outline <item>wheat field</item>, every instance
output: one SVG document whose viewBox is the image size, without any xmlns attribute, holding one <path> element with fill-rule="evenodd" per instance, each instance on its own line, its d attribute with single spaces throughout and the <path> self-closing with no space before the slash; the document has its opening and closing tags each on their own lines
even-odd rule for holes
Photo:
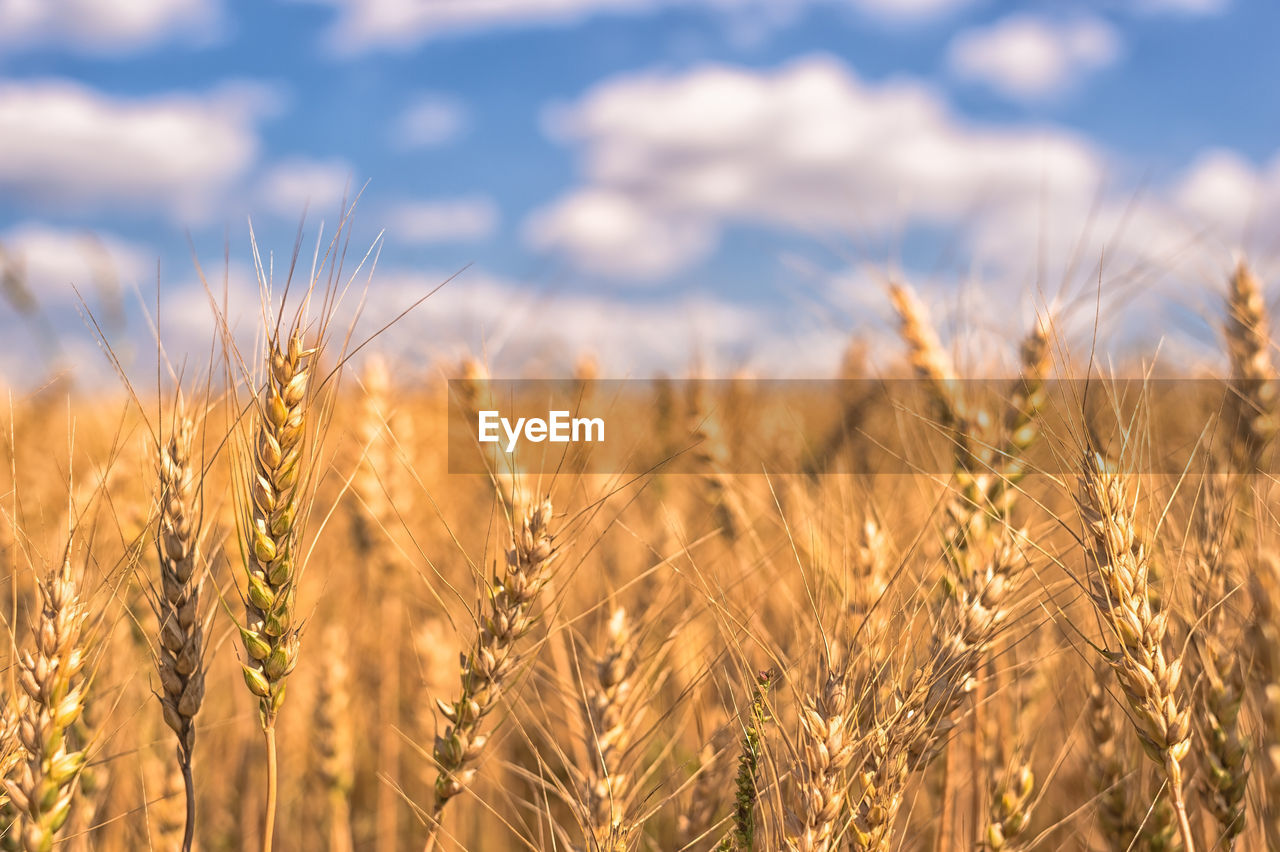
<svg viewBox="0 0 1280 852">
<path fill-rule="evenodd" d="M 1154 394 L 1127 398 L 1116 375 L 1059 336 L 1057 317 L 1045 310 L 1007 354 L 1018 375 L 993 380 L 986 363 L 963 364 L 905 283 L 883 293 L 899 315 L 900 348 L 880 358 L 879 375 L 911 380 L 927 396 L 926 425 L 948 451 L 936 469 L 874 475 L 856 460 L 869 449 L 870 414 L 851 397 L 823 441 L 772 444 L 770 470 L 734 464 L 732 437 L 753 410 L 661 389 L 642 408 L 657 462 L 636 475 L 598 471 L 574 457 L 517 475 L 449 473 L 447 406 L 476 406 L 487 375 L 482 359 L 410 368 L 348 341 L 333 308 L 344 279 L 322 273 L 267 294 L 255 344 L 238 347 L 228 331 L 210 365 L 166 365 L 158 387 L 83 394 L 56 382 L 11 397 L 4 418 L 0 524 L 5 628 L 2 849 L 403 850 L 1280 850 L 1280 569 L 1272 456 L 1276 378 L 1263 285 L 1245 265 L 1223 270 L 1217 322 L 1228 371 L 1215 377 L 1223 396 L 1203 411 L 1171 410 Z M 1075 391 L 1087 379 L 1098 406 L 1124 412 L 1100 427 Z M 865 361 L 851 356 L 832 377 L 870 377 Z M 596 376 L 585 358 L 574 379 L 585 393 Z M 1181 467 L 1159 466 L 1174 441 Z"/>
</svg>

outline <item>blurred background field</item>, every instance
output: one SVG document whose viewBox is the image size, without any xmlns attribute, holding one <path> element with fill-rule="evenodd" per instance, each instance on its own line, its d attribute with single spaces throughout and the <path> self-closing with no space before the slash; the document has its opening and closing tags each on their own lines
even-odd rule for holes
<svg viewBox="0 0 1280 852">
<path fill-rule="evenodd" d="M 641 850 L 1280 849 L 1280 578 L 1275 557 L 1273 309 L 1280 179 L 1276 6 L 1245 0 L 1005 5 L 974 0 L 763 0 L 503 2 L 145 0 L 116 6 L 0 1 L 0 566 L 4 627 L 2 849 L 314 849 Z M 624 426 L 625 446 L 537 453 L 466 475 L 450 472 L 458 428 L 503 381 L 550 382 Z M 802 428 L 770 406 L 775 380 L 821 380 L 816 416 Z M 910 389 L 888 405 L 884 382 Z"/>
</svg>

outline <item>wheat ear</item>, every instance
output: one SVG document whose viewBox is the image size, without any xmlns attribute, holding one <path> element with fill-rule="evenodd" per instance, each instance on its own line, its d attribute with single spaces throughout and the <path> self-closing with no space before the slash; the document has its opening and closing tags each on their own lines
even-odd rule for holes
<svg viewBox="0 0 1280 852">
<path fill-rule="evenodd" d="M 1163 769 L 1186 852 L 1194 852 L 1194 841 L 1185 805 L 1181 762 L 1190 750 L 1190 712 L 1178 695 L 1183 666 L 1180 659 L 1168 660 L 1164 647 L 1169 613 L 1153 608 L 1149 583 L 1149 556 L 1145 545 L 1137 536 L 1134 517 L 1135 507 L 1123 476 L 1109 469 L 1098 454 L 1090 452 L 1084 458 L 1078 503 L 1085 526 L 1085 552 L 1090 569 L 1090 599 L 1119 648 L 1103 652 L 1132 711 L 1131 718 L 1145 753 Z"/>
<path fill-rule="evenodd" d="M 909 361 L 914 372 L 927 386 L 933 418 L 953 443 L 957 469 L 970 470 L 974 467 L 967 420 L 960 397 L 958 377 L 951 359 L 942 345 L 925 308 L 913 291 L 905 285 L 892 284 L 889 291 L 890 299 L 899 319 L 899 335 L 907 345 Z"/>
<path fill-rule="evenodd" d="M 1249 632 L 1257 683 L 1258 729 L 1259 747 L 1257 753 L 1264 796 L 1261 822 L 1268 849 L 1280 849 L 1280 564 L 1272 554 L 1264 554 L 1251 577 L 1250 589 L 1254 610 Z"/>
<path fill-rule="evenodd" d="M 275 723 L 285 696 L 286 680 L 297 664 L 300 643 L 294 610 L 298 569 L 297 560 L 302 527 L 300 517 L 306 480 L 304 452 L 308 391 L 314 350 L 304 347 L 301 329 L 295 326 L 284 341 L 277 330 L 270 334 L 267 347 L 267 380 L 257 404 L 249 449 L 251 456 L 245 515 L 247 588 L 245 594 L 245 624 L 239 628 L 248 659 L 241 667 L 246 685 L 259 700 L 260 722 L 266 739 L 268 783 L 263 851 L 270 852 L 274 826 L 277 785 Z"/>
<path fill-rule="evenodd" d="M 444 733 L 435 739 L 434 756 L 438 771 L 435 786 L 435 800 L 428 819 L 426 850 L 432 850 L 435 845 L 443 810 L 449 801 L 464 791 L 475 775 L 474 761 L 480 756 L 488 738 L 480 732 L 485 718 L 497 705 L 507 682 L 521 660 L 514 646 L 534 626 L 533 608 L 550 576 L 550 570 L 557 553 L 550 527 L 553 507 L 547 499 L 528 511 L 506 555 L 506 568 L 487 591 L 487 612 L 482 616 L 480 630 L 472 647 L 461 659 L 461 694 L 453 704 L 437 700 L 437 707 L 449 724 Z"/>
<path fill-rule="evenodd" d="M 0 692 L 0 779 L 7 779 L 22 759 L 23 751 L 19 735 L 19 720 L 10 703 L 7 696 Z M 0 782 L 0 812 L 10 811 L 11 807 L 6 786 Z M 6 824 L 0 819 L 0 825 Z"/>
<path fill-rule="evenodd" d="M 1227 613 L 1231 585 L 1224 543 L 1231 537 L 1232 505 L 1229 495 L 1222 491 L 1218 478 L 1209 478 L 1196 508 L 1189 551 L 1193 584 L 1192 614 L 1200 620 L 1191 633 L 1193 652 L 1187 659 L 1199 711 L 1193 716 L 1202 760 L 1194 784 L 1219 827 L 1222 847 L 1229 850 L 1246 825 L 1244 801 L 1249 775 L 1248 760 L 1249 745 L 1241 727 L 1240 711 L 1246 689 L 1239 634 L 1230 629 Z"/>
<path fill-rule="evenodd" d="M 41 610 L 34 627 L 34 649 L 22 652 L 18 661 L 18 683 L 22 691 L 18 709 L 19 737 L 24 753 L 16 774 L 3 782 L 18 815 L 16 827 L 26 852 L 50 852 L 57 834 L 70 815 L 78 780 L 86 762 L 85 751 L 72 748 L 69 739 L 70 730 L 82 713 L 90 680 L 84 671 L 87 659 L 83 633 L 87 612 L 79 597 L 68 552 L 59 571 L 39 582 Z"/>
<path fill-rule="evenodd" d="M 983 833 L 983 848 L 992 852 L 1010 852 L 1022 848 L 1021 837 L 1030 821 L 1035 789 L 1035 778 L 1029 763 L 1021 762 L 1010 768 L 1007 774 L 994 786 L 986 828 Z"/>
<path fill-rule="evenodd" d="M 1128 771 L 1122 753 L 1122 722 L 1119 718 L 1113 701 L 1106 688 L 1110 668 L 1101 663 L 1095 670 L 1085 710 L 1090 747 L 1089 751 L 1088 774 L 1097 798 L 1096 813 L 1107 849 L 1126 850 L 1132 842 L 1134 828 L 1130 821 L 1123 779 Z"/>
<path fill-rule="evenodd" d="M 842 673 L 830 672 L 819 694 L 807 698 L 800 715 L 800 748 L 795 772 L 796 800 L 792 805 L 793 825 L 785 842 L 787 849 L 797 852 L 827 852 L 839 848 L 842 832 L 840 821 L 844 814 L 848 783 L 847 774 L 856 747 L 850 724 L 847 683 Z"/>
<path fill-rule="evenodd" d="M 852 846 L 860 852 L 890 848 L 892 828 L 910 773 L 930 764 L 937 756 L 956 725 L 955 714 L 973 687 L 983 660 L 1010 611 L 1010 601 L 1027 561 L 1023 553 L 1025 534 L 1006 529 L 989 557 L 973 571 L 947 575 L 928 659 L 916 669 L 902 695 L 893 695 L 886 712 L 872 706 L 878 716 L 861 724 L 863 754 L 856 771 L 857 792 L 852 825 Z"/>
<path fill-rule="evenodd" d="M 1274 408 L 1277 390 L 1271 356 L 1268 316 L 1260 282 L 1242 261 L 1230 277 L 1227 300 L 1226 340 L 1231 369 L 1226 414 L 1231 430 L 1231 456 L 1234 470 L 1244 473 L 1258 472 L 1265 446 L 1276 431 Z"/>
<path fill-rule="evenodd" d="M 196 817 L 196 802 L 192 768 L 196 731 L 194 722 L 204 696 L 204 637 L 200 609 L 200 594 L 204 579 L 199 570 L 200 507 L 197 473 L 192 466 L 193 421 L 185 415 L 179 393 L 171 435 L 161 444 L 159 461 L 160 501 L 156 543 L 160 573 L 160 593 L 155 602 L 159 633 L 157 660 L 164 720 L 178 737 L 177 757 L 184 784 L 186 812 L 182 851 L 189 852 L 193 843 Z"/>
<path fill-rule="evenodd" d="M 409 508 L 400 489 L 393 487 L 397 471 L 390 417 L 390 376 L 385 359 L 375 356 L 367 360 L 361 379 L 364 392 L 357 426 L 363 454 L 352 477 L 353 501 L 349 501 L 355 543 L 361 557 L 379 575 L 377 602 L 379 621 L 386 635 L 400 635 L 403 627 L 403 601 L 400 592 L 401 576 L 390 535 L 397 518 L 405 516 Z M 401 763 L 401 729 L 399 711 L 401 685 L 400 654 L 379 655 L 377 698 L 377 765 L 392 774 L 398 773 Z M 377 837 L 382 844 L 394 844 L 399 831 L 400 793 L 392 784 L 379 784 L 377 794 L 376 811 Z"/>
<path fill-rule="evenodd" d="M 755 849 L 756 823 L 756 807 L 759 795 L 758 774 L 764 740 L 764 728 L 769 719 L 768 692 L 774 680 L 774 673 L 771 669 L 758 672 L 745 719 L 735 784 L 735 798 L 731 828 L 717 847 L 717 852 L 750 852 Z"/>
<path fill-rule="evenodd" d="M 631 694 L 635 644 L 628 624 L 626 611 L 618 607 L 608 621 L 606 647 L 595 665 L 595 676 L 587 691 L 586 710 L 591 761 L 586 778 L 587 814 L 595 850 L 625 849 L 628 841 L 624 807 L 630 779 L 625 771 L 624 758 L 629 747 L 631 735 L 638 722 L 632 710 Z"/>
<path fill-rule="evenodd" d="M 350 646 L 340 628 L 333 626 L 326 633 L 324 639 L 324 666 L 315 707 L 315 726 L 319 773 L 328 803 L 329 849 L 333 852 L 350 852 L 352 845 L 350 795 L 354 781 L 353 769 L 354 757 L 353 735 L 348 686 L 348 671 L 344 655 Z"/>
</svg>

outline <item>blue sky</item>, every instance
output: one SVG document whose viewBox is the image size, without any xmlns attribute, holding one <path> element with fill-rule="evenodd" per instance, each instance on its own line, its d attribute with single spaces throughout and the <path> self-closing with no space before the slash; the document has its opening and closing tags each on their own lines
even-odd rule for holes
<svg viewBox="0 0 1280 852">
<path fill-rule="evenodd" d="M 1119 309 L 1109 325 L 1191 351 L 1211 345 L 1214 292 L 1236 252 L 1246 251 L 1266 275 L 1274 261 L 1280 197 L 1280 62 L 1273 57 L 1280 7 L 1266 0 L 1147 0 L 1021 4 L 958 0 L 303 0 L 275 3 L 222 0 L 139 0 L 87 10 L 72 0 L 0 0 L 0 269 L 20 270 L 48 322 L 0 308 L 0 371 L 12 381 L 57 348 L 60 362 L 101 361 L 76 312 L 75 284 L 100 311 L 103 281 L 117 279 L 127 302 L 118 333 L 145 365 L 149 332 L 135 292 L 154 303 L 158 262 L 162 332 L 172 349 L 207 349 L 208 310 L 192 269 L 188 235 L 207 271 L 221 273 L 226 243 L 233 296 L 251 317 L 255 292 L 248 242 L 249 218 L 263 248 L 287 256 L 305 204 L 309 231 L 335 219 L 345 189 L 366 184 L 353 233 L 361 250 L 383 232 L 366 307 L 372 327 L 465 266 L 467 270 L 379 344 L 414 364 L 479 352 L 501 373 L 561 367 L 590 352 L 614 375 L 637 375 L 702 359 L 715 369 L 814 372 L 834 363 L 851 330 L 876 335 L 888 325 L 882 286 L 889 271 L 907 276 L 947 325 L 974 324 L 975 304 L 1000 304 L 1001 312 L 979 311 L 978 333 L 1005 338 L 1037 309 L 1068 306 L 1101 277 Z"/>
</svg>

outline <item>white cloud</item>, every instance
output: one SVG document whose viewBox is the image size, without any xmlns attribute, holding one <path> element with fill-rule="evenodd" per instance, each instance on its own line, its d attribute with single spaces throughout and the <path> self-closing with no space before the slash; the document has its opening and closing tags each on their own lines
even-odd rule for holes
<svg viewBox="0 0 1280 852">
<path fill-rule="evenodd" d="M 217 0 L 130 0 L 118 2 L 96 2 L 92 0 L 0 0 L 0 46 L 19 48 L 49 45 L 65 46 L 93 52 L 118 52 L 129 51 L 179 35 L 202 38 L 216 25 L 219 15 Z"/>
<path fill-rule="evenodd" d="M 1260 238 L 1265 238 L 1269 227 L 1280 217 L 1280 152 L 1262 167 L 1256 167 L 1235 153 L 1227 150 L 1212 150 L 1203 153 L 1192 162 L 1169 190 L 1169 205 L 1188 220 L 1197 231 L 1215 240 L 1228 251 L 1247 250 Z"/>
<path fill-rule="evenodd" d="M 466 110 L 461 103 L 450 97 L 433 94 L 421 96 L 407 107 L 397 118 L 392 128 L 392 141 L 395 146 L 404 149 L 409 149 L 440 146 L 456 140 L 465 132 L 468 121 Z"/>
<path fill-rule="evenodd" d="M 1272 222 L 1280 204 L 1280 156 L 1275 157 L 1266 168 L 1259 170 L 1235 153 L 1227 150 L 1211 150 L 1203 153 L 1193 162 L 1174 189 L 1174 198 L 1180 208 L 1205 220 L 1220 223 L 1230 228 L 1244 228 L 1250 220 L 1259 217 Z"/>
<path fill-rule="evenodd" d="M 1230 0 L 1137 0 L 1135 7 L 1137 11 L 1149 14 L 1155 14 L 1168 13 L 1190 15 L 1201 15 L 1218 14 L 1226 11 L 1230 4 Z"/>
<path fill-rule="evenodd" d="M 1280 217 L 1280 154 L 1261 167 L 1256 167 L 1231 151 L 1208 151 L 1170 178 L 1139 193 L 1111 192 L 1088 204 L 1054 204 L 1025 215 L 1007 213 L 985 217 L 972 226 L 969 247 L 975 266 L 999 276 L 1007 292 L 1016 292 L 1032 279 L 1052 293 L 1065 280 L 1067 270 L 1075 269 L 1074 285 L 1094 286 L 1099 263 L 1103 266 L 1103 282 L 1126 289 L 1134 303 L 1123 321 L 1132 324 L 1139 303 L 1155 317 L 1168 310 L 1170 300 L 1186 303 L 1187 294 L 1209 286 L 1217 287 L 1239 254 L 1269 256 L 1268 224 Z M 1216 309 L 1217 295 L 1205 301 L 1209 311 Z M 1144 331 L 1160 326 L 1148 318 Z"/>
<path fill-rule="evenodd" d="M 572 23 L 590 15 L 606 12 L 644 11 L 661 4 L 648 0 L 430 0 L 308 0 L 336 7 L 340 15 L 331 32 L 331 41 L 341 50 L 358 50 L 376 46 L 406 48 L 432 37 L 472 33 L 493 28 Z"/>
<path fill-rule="evenodd" d="M 402 202 L 391 207 L 385 224 L 389 238 L 402 243 L 420 244 L 480 241 L 492 235 L 499 224 L 500 214 L 496 203 L 490 198 L 482 196 L 467 196 L 456 198 Z"/>
<path fill-rule="evenodd" d="M 259 146 L 255 123 L 267 106 L 262 91 L 248 88 L 229 89 L 206 95 L 163 95 L 132 99 L 107 95 L 75 83 L 62 80 L 0 81 L 0 190 L 41 205 L 81 208 L 113 206 L 158 207 L 186 217 L 200 216 L 255 160 Z"/>
<path fill-rule="evenodd" d="M 353 167 L 343 159 L 314 159 L 295 157 L 283 161 L 270 168 L 262 178 L 259 194 L 262 203 L 272 212 L 288 218 L 298 218 L 307 210 L 325 212 L 338 209 L 344 199 L 360 189 L 352 185 Z"/>
<path fill-rule="evenodd" d="M 77 305 L 76 289 L 87 299 L 92 299 L 97 285 L 111 281 L 123 287 L 140 286 L 154 278 L 156 266 L 155 256 L 139 245 L 112 235 L 56 227 L 36 222 L 28 222 L 0 232 L 0 275 L 13 274 L 29 291 L 39 305 L 48 309 Z"/>
<path fill-rule="evenodd" d="M 914 21 L 944 16 L 973 3 L 969 0 L 425 0 L 301 0 L 335 7 L 339 15 L 328 37 L 334 46 L 345 53 L 377 47 L 404 49 L 433 38 L 472 34 L 498 29 L 573 25 L 590 17 L 607 14 L 650 14 L 662 10 L 696 5 L 713 12 L 731 13 L 730 24 L 741 25 L 742 14 L 772 20 L 788 20 L 790 10 L 808 5 L 844 5 L 881 20 Z"/>
<path fill-rule="evenodd" d="M 882 18 L 901 20 L 916 20 L 949 16 L 963 8 L 973 5 L 974 0 L 844 0 L 863 12 Z"/>
<path fill-rule="evenodd" d="M 536 249 L 557 251 L 571 257 L 578 266 L 588 272 L 634 278 L 656 278 L 679 269 L 707 253 L 714 245 L 714 227 L 703 218 L 655 213 L 624 193 L 606 189 L 588 188 L 575 193 L 532 216 L 523 229 L 527 240 Z"/>
<path fill-rule="evenodd" d="M 1121 51 L 1120 37 L 1110 25 L 1098 18 L 1077 18 L 1063 21 L 1017 13 L 1002 19 L 988 27 L 962 32 L 954 38 L 948 49 L 948 64 L 952 72 L 962 79 L 981 83 L 1006 96 L 1021 99 L 1036 99 L 1062 91 L 1076 82 L 1084 75 L 1106 67 L 1116 61 Z"/>
<path fill-rule="evenodd" d="M 377 348 L 402 354 L 414 363 L 450 361 L 464 354 L 485 357 L 496 375 L 516 376 L 567 372 L 582 353 L 588 352 L 598 359 L 603 377 L 649 377 L 656 371 L 682 374 L 698 355 L 712 374 L 727 375 L 736 367 L 758 365 L 769 375 L 828 375 L 838 361 L 845 336 L 817 334 L 810 328 L 779 321 L 778 311 L 702 295 L 684 294 L 641 302 L 599 294 L 549 292 L 535 283 L 521 282 L 469 268 L 377 340 Z M 452 272 L 383 268 L 374 277 L 366 300 L 361 329 L 377 330 L 415 300 L 448 279 Z"/>
<path fill-rule="evenodd" d="M 917 224 L 961 227 L 980 211 L 1005 210 L 1027 216 L 1048 200 L 1086 207 L 1102 180 L 1103 159 L 1084 141 L 1064 131 L 974 126 L 957 119 L 931 89 L 906 82 L 866 85 L 833 59 L 810 58 L 771 72 L 711 66 L 678 75 L 642 74 L 605 81 L 572 105 L 549 111 L 547 121 L 551 133 L 580 148 L 585 184 L 532 216 L 525 232 L 535 247 L 561 252 L 587 270 L 635 277 L 660 276 L 713 250 L 719 225 L 745 222 L 807 231 L 886 232 Z"/>
</svg>

